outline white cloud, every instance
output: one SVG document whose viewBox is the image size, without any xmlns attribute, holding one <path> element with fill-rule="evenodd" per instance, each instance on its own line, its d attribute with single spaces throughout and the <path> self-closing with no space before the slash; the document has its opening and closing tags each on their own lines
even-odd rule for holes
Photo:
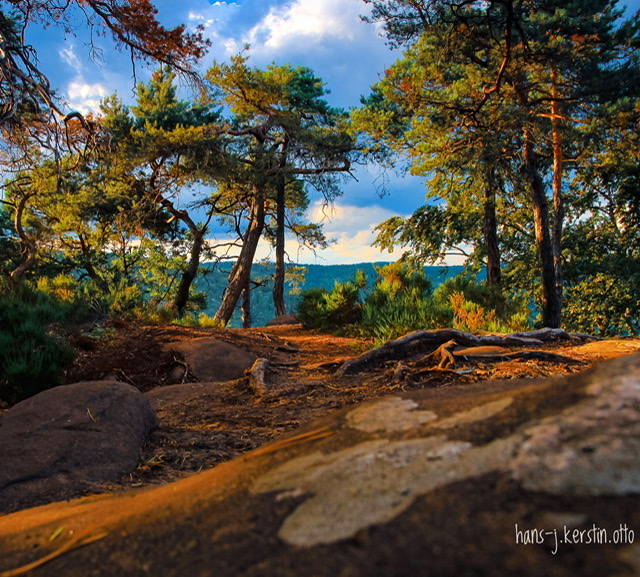
<svg viewBox="0 0 640 577">
<path fill-rule="evenodd" d="M 82 65 L 75 51 L 75 47 L 72 43 L 70 46 L 64 48 L 59 51 L 59 56 L 61 60 L 71 68 L 73 69 L 76 74 L 80 74 L 82 71 Z"/>
<path fill-rule="evenodd" d="M 283 7 L 273 7 L 265 18 L 248 32 L 244 40 L 252 45 L 257 54 L 267 51 L 272 55 L 295 49 L 305 52 L 316 50 L 318 43 L 335 40 L 342 43 L 355 41 L 358 36 L 359 15 L 362 11 L 362 3 L 358 0 L 297 0 Z"/>
<path fill-rule="evenodd" d="M 80 80 L 76 80 L 68 84 L 66 92 L 70 107 L 84 114 L 97 111 L 101 100 L 111 93 L 106 87 L 99 83 L 89 84 Z"/>
<path fill-rule="evenodd" d="M 398 214 L 379 205 L 363 206 L 355 206 L 337 203 L 330 207 L 325 207 L 322 202 L 318 200 L 312 207 L 309 214 L 309 221 L 323 223 L 325 236 L 336 241 L 329 248 L 318 252 L 316 256 L 308 251 L 300 251 L 300 262 L 316 261 L 321 264 L 345 264 L 380 261 L 394 261 L 401 257 L 402 251 L 398 250 L 392 253 L 382 252 L 378 249 L 371 246 L 375 238 L 374 228 L 383 221 Z"/>
<path fill-rule="evenodd" d="M 374 228 L 383 221 L 398 214 L 379 205 L 365 206 L 357 206 L 337 203 L 327 208 L 322 201 L 317 201 L 309 211 L 308 218 L 310 222 L 322 223 L 325 236 L 334 241 L 328 248 L 314 252 L 309 249 L 297 246 L 295 238 L 287 237 L 287 252 L 292 261 L 301 264 L 355 264 L 365 262 L 396 261 L 402 256 L 402 251 L 396 251 L 392 253 L 382 252 L 370 245 L 375 239 Z M 273 248 L 268 242 L 261 240 L 254 260 L 267 259 L 273 261 L 275 257 Z M 230 242 L 234 240 L 224 234 L 216 238 L 212 244 Z M 239 249 L 235 248 L 230 251 L 230 256 L 237 256 Z"/>
</svg>

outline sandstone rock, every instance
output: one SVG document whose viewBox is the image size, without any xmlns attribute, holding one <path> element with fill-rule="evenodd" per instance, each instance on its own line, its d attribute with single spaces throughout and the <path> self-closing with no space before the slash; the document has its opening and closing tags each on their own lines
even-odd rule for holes
<svg viewBox="0 0 640 577">
<path fill-rule="evenodd" d="M 189 371 L 199 382 L 215 381 L 220 382 L 237 379 L 243 377 L 246 371 L 251 368 L 257 358 L 254 354 L 215 338 L 206 337 L 199 339 L 171 343 L 168 348 L 182 354 Z"/>
<path fill-rule="evenodd" d="M 136 493 L 23 511 L 0 519 L 0 572 L 29 564 L 59 548 L 64 553 L 33 571 L 32 575 L 98 576 L 151 574 L 166 577 L 186 575 L 252 576 L 335 575 L 365 576 L 434 575 L 565 576 L 637 576 L 640 565 L 636 540 L 640 517 L 640 354 L 611 361 L 583 373 L 555 379 L 492 381 L 394 395 L 344 410 L 231 462 L 167 486 Z M 58 544 L 51 544 L 50 536 L 62 525 L 66 529 Z"/>
<path fill-rule="evenodd" d="M 149 403 L 139 391 L 130 385 L 118 382 L 96 381 L 52 388 L 18 404 L 0 416 L 0 513 L 71 497 L 99 489 L 99 484 L 116 481 L 137 467 L 141 448 L 146 436 L 155 424 L 155 416 Z"/>
<path fill-rule="evenodd" d="M 274 326 L 291 325 L 295 325 L 301 323 L 296 316 L 292 314 L 280 316 L 268 322 L 265 326 L 270 327 Z"/>
</svg>

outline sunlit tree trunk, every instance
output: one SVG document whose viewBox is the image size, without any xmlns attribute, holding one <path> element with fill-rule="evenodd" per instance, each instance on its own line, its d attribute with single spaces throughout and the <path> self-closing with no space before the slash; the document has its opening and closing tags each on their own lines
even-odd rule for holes
<svg viewBox="0 0 640 577">
<path fill-rule="evenodd" d="M 248 227 L 239 256 L 230 273 L 228 284 L 221 303 L 213 319 L 221 324 L 225 325 L 230 321 L 241 294 L 249 282 L 253 260 L 265 225 L 265 193 L 262 183 L 256 187 L 256 191 L 252 200 Z"/>
<path fill-rule="evenodd" d="M 553 245 L 550 228 L 549 204 L 543 180 L 540 174 L 532 129 L 528 122 L 525 122 L 522 131 L 523 142 L 522 147 L 522 171 L 524 179 L 527 185 L 533 211 L 536 244 L 541 276 L 542 294 L 542 319 L 545 327 L 554 328 L 559 328 L 561 320 L 561 303 L 558 297 Z M 529 114 L 531 108 L 528 97 L 527 89 L 523 82 L 516 82 L 514 86 L 517 96 L 519 105 L 525 113 Z"/>
<path fill-rule="evenodd" d="M 501 260 L 498 235 L 497 230 L 498 226 L 496 212 L 496 186 L 494 169 L 490 168 L 488 172 L 487 187 L 485 192 L 484 205 L 483 232 L 484 241 L 487 258 L 487 283 L 496 288 L 500 288 L 502 284 L 501 265 Z"/>
<path fill-rule="evenodd" d="M 561 306 L 563 301 L 563 286 L 564 278 L 562 256 L 562 241 L 564 218 L 564 208 L 562 187 L 563 177 L 563 138 L 561 128 L 562 121 L 559 98 L 557 72 L 552 67 L 551 72 L 551 110 L 553 157 L 553 187 L 554 221 L 552 242 L 556 282 L 557 297 Z"/>
</svg>

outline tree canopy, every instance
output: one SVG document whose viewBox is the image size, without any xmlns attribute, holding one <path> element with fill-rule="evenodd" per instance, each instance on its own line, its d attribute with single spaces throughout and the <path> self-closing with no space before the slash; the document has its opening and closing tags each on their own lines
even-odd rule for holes
<svg viewBox="0 0 640 577">
<path fill-rule="evenodd" d="M 386 248 L 400 244 L 413 246 L 415 254 L 429 254 L 434 261 L 450 246 L 470 243 L 488 267 L 490 281 L 498 285 L 502 270 L 500 243 L 507 255 L 514 232 L 535 240 L 542 322 L 548 326 L 560 326 L 563 297 L 567 215 L 576 222 L 587 216 L 566 206 L 567 200 L 577 201 L 576 176 L 588 171 L 593 162 L 587 142 L 602 142 L 595 131 L 605 117 L 615 123 L 616 110 L 626 110 L 625 126 L 618 125 L 621 133 L 635 132 L 637 125 L 637 87 L 640 71 L 638 56 L 639 25 L 637 16 L 625 19 L 615 0 L 521 2 L 500 0 L 479 3 L 441 0 L 364 0 L 372 6 L 371 21 L 381 22 L 391 44 L 404 48 L 403 57 L 388 69 L 363 108 L 353 114 L 357 125 L 369 134 L 373 147 L 382 143 L 408 158 L 412 172 L 426 177 L 430 204 L 405 222 L 396 218 L 382 225 L 378 242 Z M 530 216 L 526 219 L 520 207 L 528 206 Z M 520 250 L 516 258 L 522 261 L 526 255 Z M 482 225 L 474 227 L 470 223 L 474 218 Z"/>
<path fill-rule="evenodd" d="M 390 44 L 401 51 L 361 103 L 349 112 L 331 107 L 325 83 L 309 67 L 275 63 L 262 68 L 250 65 L 246 51 L 224 62 L 213 61 L 199 77 L 197 67 L 208 46 L 202 31 L 163 28 L 151 1 L 79 0 L 67 2 L 14 2 L 0 14 L 0 116 L 5 176 L 0 217 L 0 264 L 13 292 L 32 282 L 54 291 L 78 283 L 78 290 L 127 314 L 156 308 L 172 318 L 188 315 L 205 303 L 195 279 L 214 270 L 228 279 L 212 323 L 226 325 L 240 304 L 250 325 L 251 292 L 257 285 L 272 285 L 275 314 L 284 315 L 288 243 L 294 239 L 312 247 L 327 246 L 320 224 L 305 219 L 312 194 L 328 203 L 337 199 L 356 165 L 377 161 L 407 169 L 425 180 L 425 202 L 410 216 L 393 216 L 378 226 L 376 245 L 384 249 L 405 248 L 409 268 L 384 268 L 384 275 L 401 276 L 410 297 L 400 308 L 388 299 L 367 310 L 394 317 L 415 304 L 415 327 L 424 318 L 449 318 L 428 310 L 408 273 L 455 255 L 464 257 L 469 275 L 486 275 L 487 297 L 465 305 L 455 293 L 443 295 L 438 307 L 453 297 L 459 310 L 493 307 L 496 314 L 526 315 L 523 298 L 539 313 L 538 324 L 555 327 L 565 323 L 585 331 L 594 325 L 599 333 L 638 332 L 640 261 L 637 236 L 640 206 L 638 127 L 640 116 L 639 16 L 628 16 L 614 0 L 559 1 L 363 0 L 372 7 L 368 21 L 380 24 Z M 134 102 L 125 103 L 116 93 L 102 101 L 101 109 L 85 118 L 63 110 L 25 37 L 27 28 L 54 24 L 72 35 L 77 22 L 109 37 L 136 59 L 159 64 L 150 81 L 136 84 Z M 260 241 L 272 247 L 269 278 L 251 276 Z M 182 73 L 198 80 L 198 92 L 184 98 L 175 84 Z M 355 299 L 361 282 L 334 294 L 338 302 L 350 291 Z"/>
<path fill-rule="evenodd" d="M 54 113 L 64 118 L 67 114 L 62 110 L 59 100 L 48 79 L 48 72 L 39 68 L 37 51 L 25 41 L 27 29 L 55 25 L 71 35 L 79 25 L 77 18 L 81 17 L 82 25 L 88 27 L 98 35 L 110 34 L 118 48 L 130 51 L 132 58 L 162 63 L 187 74 L 195 74 L 195 65 L 205 53 L 208 44 L 201 31 L 187 33 L 184 25 L 167 30 L 157 19 L 157 10 L 149 0 L 78 0 L 68 1 L 16 0 L 8 3 L 2 2 L 0 12 L 0 125 L 6 130 L 7 125 L 18 123 L 22 118 L 26 122 L 47 118 Z"/>
</svg>

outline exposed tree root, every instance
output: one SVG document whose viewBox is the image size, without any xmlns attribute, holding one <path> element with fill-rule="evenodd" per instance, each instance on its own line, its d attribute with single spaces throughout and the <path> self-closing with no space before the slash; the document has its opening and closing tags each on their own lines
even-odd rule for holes
<svg viewBox="0 0 640 577">
<path fill-rule="evenodd" d="M 516 333 L 508 335 L 484 335 L 480 336 L 453 329 L 443 329 L 431 331 L 418 331 L 397 339 L 346 361 L 336 370 L 336 375 L 343 376 L 374 368 L 388 361 L 409 359 L 419 354 L 430 353 L 426 360 L 431 357 L 440 368 L 456 367 L 453 351 L 458 346 L 470 347 L 489 346 L 512 347 L 531 347 L 540 346 L 546 343 L 563 341 L 572 342 L 581 342 L 587 340 L 595 340 L 595 337 L 567 332 L 561 329 L 544 329 L 527 333 Z M 550 353 L 526 350 L 500 356 L 501 360 L 525 359 L 555 362 L 567 362 L 575 365 L 578 361 Z"/>
<path fill-rule="evenodd" d="M 72 550 L 94 542 L 105 537 L 108 533 L 102 530 L 93 534 L 94 527 L 73 537 L 63 545 L 49 554 L 33 562 L 18 568 L 0 573 L 0 577 L 18 577 L 24 575 L 58 557 Z"/>
</svg>

